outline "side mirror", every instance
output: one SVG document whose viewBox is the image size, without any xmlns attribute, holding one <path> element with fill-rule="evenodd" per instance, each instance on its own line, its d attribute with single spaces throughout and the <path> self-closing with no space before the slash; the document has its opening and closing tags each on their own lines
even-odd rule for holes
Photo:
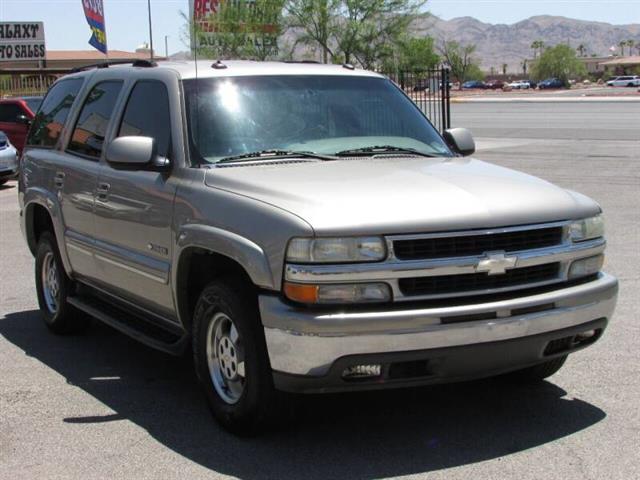
<svg viewBox="0 0 640 480">
<path fill-rule="evenodd" d="M 445 131 L 443 135 L 448 144 L 463 156 L 468 156 L 473 154 L 476 149 L 473 137 L 470 131 L 464 128 L 453 128 Z"/>
<path fill-rule="evenodd" d="M 22 125 L 30 126 L 32 122 L 32 119 L 27 116 L 23 114 L 21 114 L 16 117 L 16 119 L 17 123 L 24 124 Z"/>
<path fill-rule="evenodd" d="M 138 136 L 124 136 L 115 138 L 108 146 L 106 152 L 106 160 L 116 168 L 138 170 L 148 169 L 155 170 L 164 170 L 168 168 L 169 164 L 169 159 L 162 157 L 158 157 L 155 139 L 150 137 Z"/>
</svg>

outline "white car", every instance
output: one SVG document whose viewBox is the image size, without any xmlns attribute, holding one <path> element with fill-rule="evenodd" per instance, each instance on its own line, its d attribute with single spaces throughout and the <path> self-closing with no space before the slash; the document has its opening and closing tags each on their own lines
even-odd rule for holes
<svg viewBox="0 0 640 480">
<path fill-rule="evenodd" d="M 8 180 L 16 177 L 18 170 L 18 164 L 17 151 L 13 145 L 12 145 L 4 132 L 0 131 L 0 185 L 4 184 Z"/>
<path fill-rule="evenodd" d="M 509 86 L 513 89 L 529 89 L 531 84 L 527 81 L 521 80 L 520 81 L 516 81 L 509 83 Z"/>
<path fill-rule="evenodd" d="M 606 82 L 607 86 L 620 87 L 640 87 L 640 76 L 634 75 L 633 76 L 629 75 L 630 76 L 619 76 L 613 79 Z"/>
</svg>

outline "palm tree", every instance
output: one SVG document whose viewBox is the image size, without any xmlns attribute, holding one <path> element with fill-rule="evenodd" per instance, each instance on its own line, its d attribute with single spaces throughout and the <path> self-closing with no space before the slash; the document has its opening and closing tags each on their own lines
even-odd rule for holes
<svg viewBox="0 0 640 480">
<path fill-rule="evenodd" d="M 633 51 L 633 47 L 635 46 L 635 41 L 632 39 L 628 39 L 626 43 L 629 48 L 629 55 L 632 55 Z"/>
<path fill-rule="evenodd" d="M 503 75 L 505 75 L 506 76 L 508 65 L 509 64 L 503 63 L 502 65 L 502 69 Z"/>
<path fill-rule="evenodd" d="M 533 49 L 534 53 L 534 60 L 537 56 L 538 52 L 542 53 L 542 49 L 544 48 L 544 42 L 541 40 L 535 40 L 531 45 L 530 49 Z"/>
<path fill-rule="evenodd" d="M 624 57 L 624 48 L 627 44 L 627 42 L 625 41 L 620 41 L 618 45 L 620 48 L 620 56 L 623 57 Z"/>
<path fill-rule="evenodd" d="M 528 64 L 527 66 L 527 61 L 526 59 L 522 61 L 521 64 L 523 72 L 523 75 L 527 76 L 527 72 Z"/>
<path fill-rule="evenodd" d="M 576 49 L 581 57 L 585 57 L 586 55 L 586 50 L 587 50 L 584 44 L 580 44 Z"/>
</svg>

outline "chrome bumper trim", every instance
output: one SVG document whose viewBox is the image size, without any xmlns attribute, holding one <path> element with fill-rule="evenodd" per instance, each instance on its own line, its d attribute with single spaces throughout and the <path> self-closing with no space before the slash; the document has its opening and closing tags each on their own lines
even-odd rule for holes
<svg viewBox="0 0 640 480">
<path fill-rule="evenodd" d="M 601 273 L 598 279 L 585 284 L 532 296 L 480 304 L 441 308 L 344 313 L 329 313 L 290 306 L 274 296 L 260 295 L 260 308 L 272 368 L 280 372 L 303 375 L 324 375 L 336 359 L 347 355 L 420 350 L 498 341 L 529 336 L 575 326 L 599 318 L 610 318 L 614 310 L 617 294 L 617 280 L 609 275 Z M 471 314 L 496 311 L 498 319 L 444 324 L 440 322 L 441 317 Z M 556 305 L 552 310 L 510 317 L 511 310 L 549 303 Z"/>
</svg>

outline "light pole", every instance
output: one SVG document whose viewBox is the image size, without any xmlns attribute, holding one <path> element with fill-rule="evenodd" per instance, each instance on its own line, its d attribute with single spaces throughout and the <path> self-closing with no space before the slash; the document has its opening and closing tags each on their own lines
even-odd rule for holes
<svg viewBox="0 0 640 480">
<path fill-rule="evenodd" d="M 165 35 L 164 37 L 165 43 L 165 58 L 168 59 L 168 39 L 169 35 Z"/>
<path fill-rule="evenodd" d="M 152 61 L 154 56 L 153 45 L 152 25 L 151 8 L 151 0 L 148 0 L 148 21 L 149 25 L 150 47 L 150 57 Z"/>
</svg>

